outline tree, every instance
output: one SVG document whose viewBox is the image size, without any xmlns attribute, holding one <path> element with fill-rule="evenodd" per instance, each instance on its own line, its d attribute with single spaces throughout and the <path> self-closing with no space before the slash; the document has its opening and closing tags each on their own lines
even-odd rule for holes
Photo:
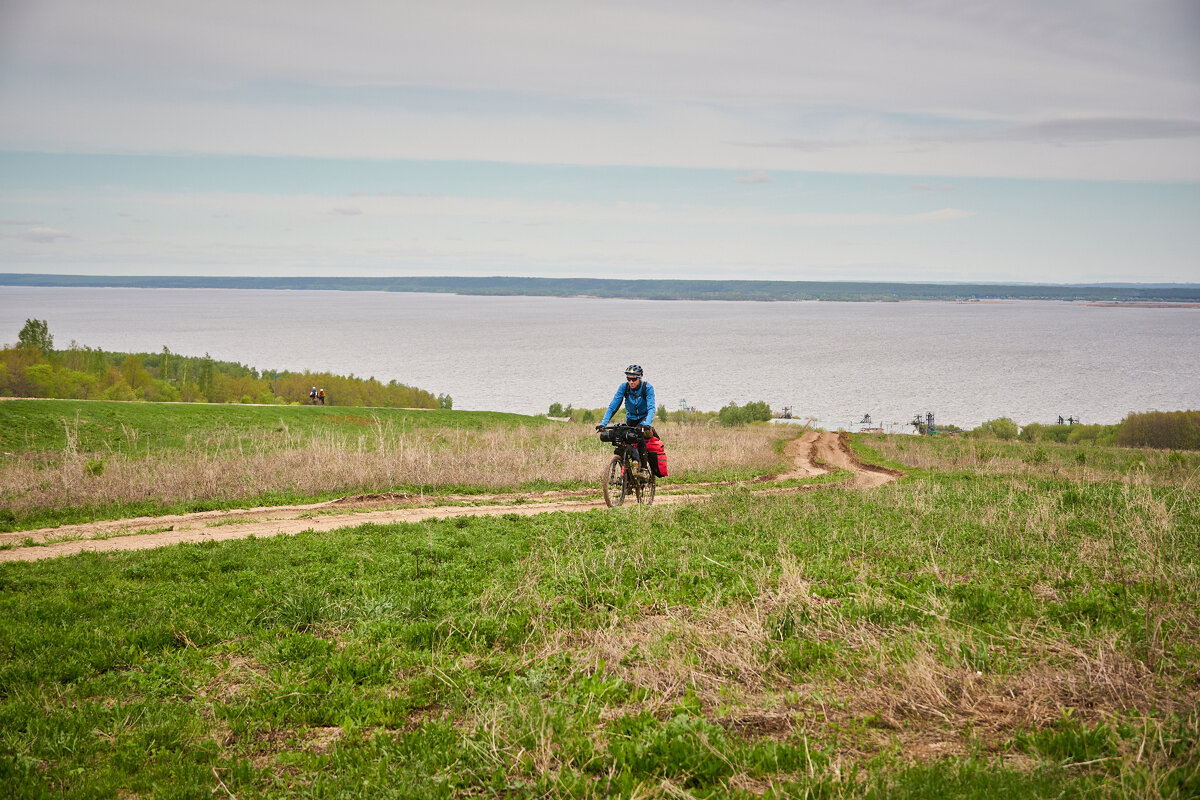
<svg viewBox="0 0 1200 800">
<path fill-rule="evenodd" d="M 204 396 L 206 402 L 213 402 L 215 398 L 213 394 L 214 388 L 214 361 L 207 352 L 200 364 L 197 379 L 198 390 L 202 396 Z"/>
<path fill-rule="evenodd" d="M 749 421 L 769 421 L 772 415 L 772 411 L 767 403 L 763 401 L 748 402 L 743 408 L 743 412 Z"/>
<path fill-rule="evenodd" d="M 134 392 L 140 389 L 144 391 L 152 382 L 152 376 L 145 368 L 140 356 L 135 353 L 126 357 L 122 363 L 120 369 L 123 379 Z"/>
<path fill-rule="evenodd" d="M 718 413 L 718 419 L 721 425 L 728 427 L 746 423 L 747 419 L 745 412 L 740 408 L 736 402 L 733 402 L 721 408 Z"/>
<path fill-rule="evenodd" d="M 718 411 L 718 422 L 724 426 L 733 426 L 758 421 L 769 421 L 771 417 L 771 409 L 765 401 L 752 401 L 743 406 L 739 407 L 736 402 L 732 402 Z"/>
<path fill-rule="evenodd" d="M 18 341 L 20 346 L 39 350 L 44 356 L 48 356 L 53 348 L 53 339 L 48 330 L 48 323 L 44 320 L 26 319 L 25 324 L 18 336 Z"/>
<path fill-rule="evenodd" d="M 985 422 L 976 429 L 977 433 L 982 436 L 988 436 L 997 438 L 1003 440 L 1015 440 L 1018 436 L 1018 426 L 1012 419 L 1005 417 L 990 420 Z"/>
</svg>

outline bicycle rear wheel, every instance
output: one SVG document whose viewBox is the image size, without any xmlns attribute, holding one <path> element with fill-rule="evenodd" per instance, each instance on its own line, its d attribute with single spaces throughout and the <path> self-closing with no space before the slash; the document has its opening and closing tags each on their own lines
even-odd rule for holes
<svg viewBox="0 0 1200 800">
<path fill-rule="evenodd" d="M 630 479 L 625 470 L 622 459 L 618 456 L 613 456 L 602 476 L 604 501 L 608 507 L 621 506 L 628 492 Z"/>
</svg>

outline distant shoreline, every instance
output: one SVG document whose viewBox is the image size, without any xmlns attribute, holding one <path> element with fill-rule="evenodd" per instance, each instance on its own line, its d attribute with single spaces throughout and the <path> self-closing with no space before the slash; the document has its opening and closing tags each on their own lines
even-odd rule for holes
<svg viewBox="0 0 1200 800">
<path fill-rule="evenodd" d="M 1086 303 L 1086 305 L 1098 307 L 1123 307 L 1146 308 L 1181 308 L 1200 309 L 1200 302 L 1162 302 L 1140 301 L 1113 301 L 1103 302 L 1096 301 Z"/>
<path fill-rule="evenodd" d="M 378 278 L 352 277 L 107 276 L 52 274 L 0 273 L 0 286 L 79 288 L 139 288 L 276 290 L 377 291 L 453 294 L 483 296 L 538 296 L 606 299 L 756 301 L 768 302 L 811 301 L 880 302 L 922 301 L 989 302 L 1012 300 L 1050 300 L 1083 302 L 1103 306 L 1188 307 L 1200 304 L 1200 284 L 984 284 L 841 281 L 662 280 L 641 280 L 562 278 L 429 276 Z"/>
</svg>

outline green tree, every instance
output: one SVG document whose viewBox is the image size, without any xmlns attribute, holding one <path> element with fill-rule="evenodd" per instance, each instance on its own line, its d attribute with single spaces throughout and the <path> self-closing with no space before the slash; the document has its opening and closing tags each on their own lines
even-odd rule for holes
<svg viewBox="0 0 1200 800">
<path fill-rule="evenodd" d="M 1190 410 L 1189 411 L 1130 413 L 1120 424 L 1115 434 L 1115 443 L 1120 446 L 1131 447 L 1150 447 L 1168 449 L 1200 449 L 1200 411 Z"/>
<path fill-rule="evenodd" d="M 547 415 L 553 417 L 560 417 L 565 416 L 563 406 L 559 402 L 555 402 L 550 404 Z"/>
<path fill-rule="evenodd" d="M 733 402 L 721 408 L 718 413 L 718 420 L 721 425 L 730 427 L 745 423 L 748 420 L 745 412 L 736 402 Z"/>
<path fill-rule="evenodd" d="M 979 435 L 985 437 L 992 437 L 1004 440 L 1015 440 L 1018 436 L 1018 426 L 1012 419 L 1005 417 L 995 419 L 987 421 L 974 430 Z"/>
<path fill-rule="evenodd" d="M 49 364 L 41 363 L 28 366 L 25 371 L 26 377 L 33 395 L 37 397 L 56 397 L 53 369 Z"/>
<path fill-rule="evenodd" d="M 168 347 L 164 346 L 161 351 L 157 373 L 157 377 L 161 380 L 166 381 L 175 377 L 174 373 L 172 369 L 174 365 L 171 358 L 172 355 Z"/>
<path fill-rule="evenodd" d="M 49 356 L 53 348 L 53 338 L 48 329 L 48 323 L 44 320 L 26 319 L 25 324 L 18 336 L 18 342 L 20 346 L 38 350 L 45 356 Z"/>
<path fill-rule="evenodd" d="M 772 416 L 772 412 L 768 404 L 762 400 L 748 403 L 743 407 L 743 411 L 746 417 L 749 421 L 769 421 Z"/>
<path fill-rule="evenodd" d="M 197 382 L 199 393 L 204 396 L 206 402 L 214 402 L 214 361 L 207 352 L 200 364 L 197 378 Z"/>
<path fill-rule="evenodd" d="M 768 404 L 763 401 L 752 401 L 740 407 L 734 402 L 732 402 L 720 410 L 717 415 L 719 423 L 724 426 L 733 426 L 758 421 L 770 421 L 772 413 Z"/>
<path fill-rule="evenodd" d="M 121 375 L 130 388 L 135 391 L 146 388 L 152 381 L 150 373 L 145 369 L 141 357 L 135 354 L 125 358 L 121 365 Z"/>
</svg>

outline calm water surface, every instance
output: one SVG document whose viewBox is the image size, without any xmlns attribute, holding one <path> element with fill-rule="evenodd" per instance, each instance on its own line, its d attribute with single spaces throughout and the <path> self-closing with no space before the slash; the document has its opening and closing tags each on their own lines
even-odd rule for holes
<svg viewBox="0 0 1200 800">
<path fill-rule="evenodd" d="M 967 427 L 1003 415 L 1024 423 L 1074 415 L 1086 422 L 1116 422 L 1131 410 L 1200 408 L 1200 309 L 1107 308 L 1065 303 L 1024 301 L 991 304 L 670 302 L 529 297 L 478 297 L 435 294 L 348 292 L 0 287 L 0 342 L 14 342 L 26 318 L 46 319 L 59 348 L 75 341 L 112 351 L 171 351 L 237 361 L 263 370 L 324 371 L 397 381 L 453 396 L 455 408 L 543 413 L 552 402 L 592 408 L 606 404 L 630 361 L 643 364 L 661 405 L 715 410 L 730 402 L 764 400 L 777 410 L 787 406 L 828 426 L 854 428 L 864 413 L 890 427 L 932 410 L 939 421 Z"/>
</svg>

